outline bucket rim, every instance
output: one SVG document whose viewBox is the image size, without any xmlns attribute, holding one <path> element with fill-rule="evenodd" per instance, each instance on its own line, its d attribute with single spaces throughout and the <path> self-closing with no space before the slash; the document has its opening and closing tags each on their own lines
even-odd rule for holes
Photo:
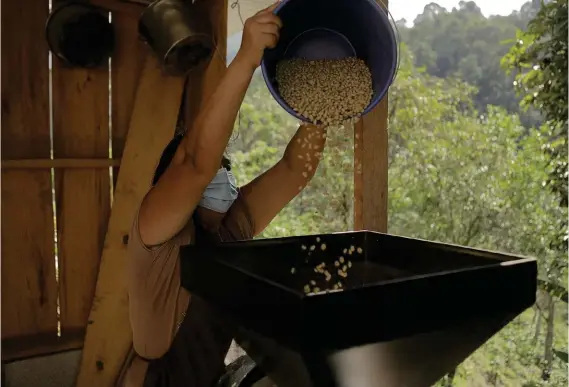
<svg viewBox="0 0 569 387">
<path fill-rule="evenodd" d="M 396 28 L 395 24 L 392 25 L 390 18 L 396 23 L 391 14 L 383 2 L 383 0 L 360 0 L 365 1 L 377 9 L 384 24 L 387 26 L 389 39 L 392 44 L 392 54 L 394 59 L 391 64 L 389 72 L 389 80 L 377 93 L 371 100 L 366 108 L 358 117 L 362 117 L 367 114 L 377 106 L 384 98 L 395 79 L 399 65 L 399 43 L 396 34 Z M 264 55 L 261 61 L 261 69 L 263 77 L 271 95 L 283 109 L 298 119 L 303 121 L 307 118 L 293 110 L 284 100 L 280 101 L 276 96 L 280 94 L 273 85 L 269 77 L 267 66 Z M 294 0 L 279 0 L 278 6 L 273 10 L 273 14 L 277 15 L 289 2 Z"/>
<path fill-rule="evenodd" d="M 86 12 L 91 11 L 104 15 L 105 10 L 95 5 L 84 0 L 70 0 L 68 1 L 53 5 L 44 25 L 44 32 L 49 51 L 55 56 L 67 64 L 71 64 L 70 60 L 59 50 L 57 48 L 51 38 L 50 30 L 50 26 L 57 16 L 58 13 L 62 10 L 69 7 L 82 7 Z M 85 68 L 95 68 L 99 65 L 90 65 Z M 113 25 L 110 21 L 109 24 Z M 114 28 L 113 33 L 114 35 Z"/>
<path fill-rule="evenodd" d="M 96 11 L 97 12 L 102 13 L 101 9 L 90 3 L 86 2 L 82 0 L 72 0 L 67 2 L 57 4 L 53 6 L 46 20 L 44 28 L 47 37 L 48 29 L 52 22 L 56 16 L 62 9 L 74 6 L 78 6 L 82 7 L 86 10 Z"/>
</svg>

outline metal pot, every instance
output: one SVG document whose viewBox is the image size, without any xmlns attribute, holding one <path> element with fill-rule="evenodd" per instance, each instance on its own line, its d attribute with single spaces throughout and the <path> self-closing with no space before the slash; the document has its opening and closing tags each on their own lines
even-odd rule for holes
<svg viewBox="0 0 569 387">
<path fill-rule="evenodd" d="M 109 20 L 108 13 L 84 1 L 70 1 L 61 3 L 52 10 L 46 22 L 46 38 L 51 52 L 66 64 L 72 67 L 93 68 L 108 64 L 108 59 L 112 54 L 115 44 L 113 27 Z"/>
<path fill-rule="evenodd" d="M 208 62 L 214 51 L 214 44 L 209 23 L 195 11 L 194 6 L 182 0 L 158 0 L 151 4 L 143 13 L 139 21 L 139 32 L 142 38 L 152 49 L 162 63 L 164 70 L 171 75 L 185 75 L 191 70 Z"/>
</svg>

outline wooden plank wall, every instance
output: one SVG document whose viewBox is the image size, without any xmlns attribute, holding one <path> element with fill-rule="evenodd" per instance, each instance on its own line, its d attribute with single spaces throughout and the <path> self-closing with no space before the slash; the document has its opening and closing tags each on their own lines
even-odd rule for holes
<svg viewBox="0 0 569 387">
<path fill-rule="evenodd" d="M 2 168 L 2 193 L 1 208 L 2 234 L 1 238 L 2 258 L 1 268 L 2 286 L 2 321 L 1 325 L 3 357 L 19 350 L 24 354 L 33 353 L 33 347 L 47 349 L 56 346 L 57 330 L 57 302 L 58 288 L 55 275 L 54 230 L 50 169 L 22 170 Z M 2 61 L 1 66 L 2 79 L 1 94 L 2 101 L 1 134 L 3 159 L 45 159 L 50 157 L 50 130 L 48 50 L 43 38 L 45 20 L 48 14 L 48 1 L 22 0 L 18 1 L 2 1 L 1 26 Z"/>
<path fill-rule="evenodd" d="M 137 16 L 140 9 L 123 7 L 112 15 L 117 41 L 115 53 L 109 66 L 91 70 L 67 68 L 54 56 L 50 83 L 49 52 L 45 38 L 45 23 L 49 13 L 49 0 L 2 0 L 2 167 L 2 360 L 7 361 L 82 347 L 95 287 L 111 207 L 113 183 L 108 168 L 115 165 L 115 179 L 118 171 L 118 162 L 111 159 L 110 148 L 115 159 L 122 155 L 135 93 L 145 50 L 137 36 Z"/>
</svg>

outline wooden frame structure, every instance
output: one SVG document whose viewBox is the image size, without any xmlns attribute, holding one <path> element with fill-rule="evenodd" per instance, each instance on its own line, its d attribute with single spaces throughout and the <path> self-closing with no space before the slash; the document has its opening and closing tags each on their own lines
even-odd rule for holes
<svg viewBox="0 0 569 387">
<path fill-rule="evenodd" d="M 22 0 L 15 2 L 3 1 L 2 24 L 2 44 L 4 51 L 2 58 L 2 281 L 3 285 L 2 306 L 2 360 L 7 361 L 82 347 L 94 292 L 112 199 L 112 188 L 115 184 L 126 139 L 132 106 L 146 49 L 138 42 L 137 17 L 144 7 L 115 2 L 119 5 L 112 15 L 117 39 L 111 67 L 87 70 L 67 68 L 54 58 L 50 69 L 44 26 L 49 13 L 49 1 Z M 112 166 L 114 178 L 108 172 Z"/>
<path fill-rule="evenodd" d="M 210 64 L 202 71 L 194 73 L 186 80 L 163 75 L 151 53 L 138 39 L 137 20 L 148 0 L 90 0 L 94 4 L 112 12 L 117 44 L 110 68 L 89 70 L 66 68 L 54 58 L 50 75 L 44 26 L 49 12 L 47 0 L 3 1 L 2 22 L 2 130 L 2 330 L 3 362 L 66 350 L 84 348 L 77 387 L 110 387 L 116 384 L 127 356 L 132 349 L 126 288 L 121 276 L 124 271 L 127 236 L 138 204 L 148 187 L 155 164 L 164 146 L 172 136 L 180 107 L 190 125 L 201 105 L 214 90 L 225 69 L 228 0 L 198 0 L 196 7 L 213 22 L 218 48 Z M 355 126 L 354 228 L 385 232 L 387 228 L 387 101 L 387 97 Z M 59 267 L 54 266 L 56 253 Z M 185 86 L 187 98 L 182 101 Z M 109 135 L 112 150 L 109 154 Z"/>
</svg>

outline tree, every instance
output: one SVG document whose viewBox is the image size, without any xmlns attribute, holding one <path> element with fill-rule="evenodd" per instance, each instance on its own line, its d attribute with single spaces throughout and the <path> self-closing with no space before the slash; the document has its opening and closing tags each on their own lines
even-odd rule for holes
<svg viewBox="0 0 569 387">
<path fill-rule="evenodd" d="M 567 79 L 568 63 L 568 11 L 567 0 L 554 0 L 544 5 L 533 19 L 529 22 L 527 31 L 518 31 L 515 43 L 501 63 L 508 71 L 516 73 L 515 84 L 518 91 L 523 97 L 521 105 L 526 108 L 533 107 L 539 109 L 545 118 L 548 129 L 547 136 L 549 140 L 542 148 L 550 157 L 550 173 L 545 182 L 559 197 L 559 207 L 565 210 L 557 233 L 549 240 L 552 246 L 566 254 L 568 237 L 567 228 L 567 208 L 568 202 L 567 181 L 568 177 L 567 150 L 568 141 L 567 124 L 568 83 Z M 545 305 L 547 324 L 542 379 L 548 381 L 551 377 L 554 352 L 553 342 L 556 306 L 555 297 L 567 300 L 566 287 L 560 286 L 560 277 L 556 274 L 567 266 L 566 259 L 560 257 L 557 261 L 552 263 L 546 280 L 541 282 L 542 287 L 547 293 Z"/>
<path fill-rule="evenodd" d="M 566 257 L 548 243 L 560 229 L 565 213 L 558 205 L 559 194 L 547 190 L 542 183 L 551 171 L 550 156 L 540 151 L 548 142 L 544 129 L 531 131 L 528 135 L 517 116 L 499 108 L 490 106 L 482 116 L 470 103 L 477 90 L 455 78 L 435 78 L 412 66 L 412 59 L 406 58 L 402 63 L 397 84 L 391 88 L 390 103 L 393 110 L 390 119 L 390 140 L 389 229 L 391 233 L 482 248 L 512 252 L 539 258 L 540 276 L 565 283 L 566 269 L 555 266 Z M 540 293 L 538 308 L 523 315 L 478 351 L 440 385 L 448 387 L 465 380 L 482 380 L 481 385 L 522 385 L 526 382 L 538 382 L 546 366 L 537 351 L 549 342 L 553 348 L 564 344 L 566 337 L 564 320 L 548 317 L 549 293 Z M 549 324 L 556 333 L 544 336 L 539 332 L 534 346 L 528 339 L 533 326 L 529 321 L 533 313 L 540 315 L 535 324 Z M 553 379 L 557 383 L 566 380 L 564 364 L 551 360 Z"/>
<path fill-rule="evenodd" d="M 567 208 L 568 198 L 567 179 L 569 175 L 567 169 L 567 150 L 568 84 L 567 76 L 568 68 L 568 13 L 567 0 L 554 0 L 545 5 L 530 22 L 526 32 L 518 31 L 515 44 L 511 48 L 509 52 L 503 59 L 502 64 L 508 71 L 516 73 L 515 85 L 519 93 L 524 96 L 521 102 L 523 107 L 527 108 L 532 107 L 538 108 L 544 116 L 550 129 L 551 143 L 546 145 L 546 151 L 551 154 L 554 166 L 552 175 L 548 182 L 552 189 L 561 195 L 561 205 Z M 566 244 L 566 236 L 563 244 Z"/>
<path fill-rule="evenodd" d="M 519 100 L 512 86 L 513 75 L 507 75 L 500 66 L 500 60 L 507 52 L 509 48 L 504 42 L 515 38 L 517 28 L 525 28 L 530 15 L 535 13 L 536 6 L 529 1 L 522 8 L 508 16 L 497 16 L 485 17 L 474 1 L 467 2 L 461 1 L 458 7 L 449 11 L 435 3 L 428 4 L 421 15 L 415 19 L 415 25 L 410 29 L 398 23 L 398 28 L 403 42 L 409 45 L 414 56 L 415 64 L 419 67 L 425 67 L 429 74 L 442 78 L 457 76 L 478 89 L 473 99 L 478 110 L 485 112 L 487 105 L 501 106 L 513 113 L 519 113 L 523 123 L 527 128 L 541 124 L 541 118 L 535 109 L 520 111 Z"/>
</svg>

